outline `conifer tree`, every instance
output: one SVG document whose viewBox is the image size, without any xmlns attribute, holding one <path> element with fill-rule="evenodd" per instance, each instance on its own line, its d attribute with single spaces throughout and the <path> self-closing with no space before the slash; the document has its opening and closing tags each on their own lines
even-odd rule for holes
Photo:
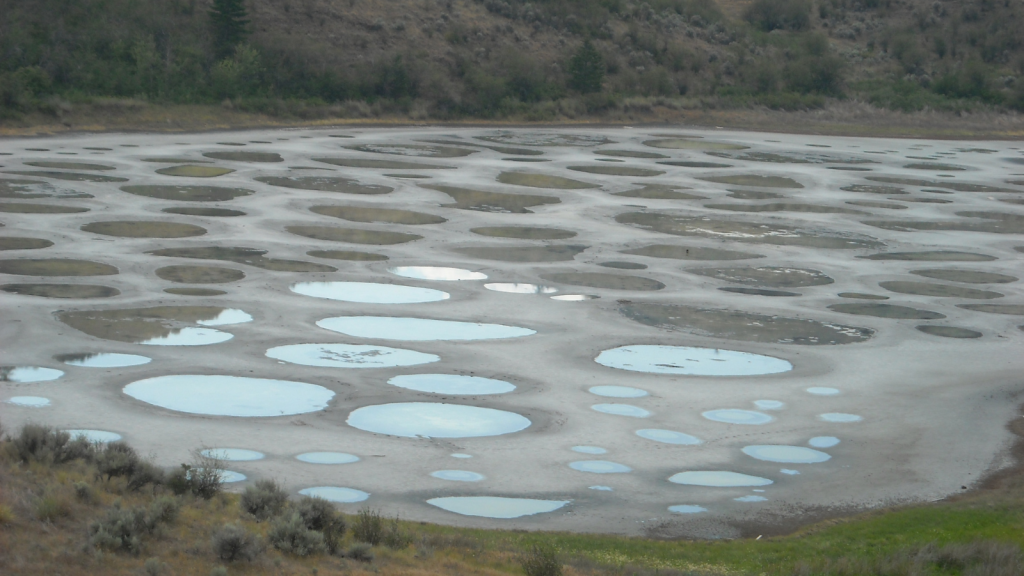
<svg viewBox="0 0 1024 576">
<path fill-rule="evenodd" d="M 601 91 L 605 73 L 605 65 L 601 54 L 588 39 L 573 56 L 569 63 L 570 87 L 583 94 Z"/>
<path fill-rule="evenodd" d="M 244 41 L 248 34 L 247 26 L 250 22 L 247 18 L 247 11 L 244 4 L 244 0 L 213 0 L 209 14 L 214 40 L 214 47 L 218 58 L 223 58 L 231 55 L 237 45 Z"/>
</svg>

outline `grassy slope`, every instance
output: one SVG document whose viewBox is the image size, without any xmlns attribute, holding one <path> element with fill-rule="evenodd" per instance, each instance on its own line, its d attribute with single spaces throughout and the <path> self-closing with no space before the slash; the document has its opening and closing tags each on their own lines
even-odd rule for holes
<svg viewBox="0 0 1024 576">
<path fill-rule="evenodd" d="M 537 543 L 558 549 L 566 574 L 712 574 L 987 574 L 991 576 L 1018 574 L 1024 567 L 1024 471 L 1018 466 L 995 475 L 981 489 L 941 502 L 874 511 L 808 526 L 791 535 L 712 542 L 669 541 L 583 534 L 464 529 L 402 521 L 402 529 L 413 543 L 401 549 L 376 548 L 376 558 L 371 564 L 339 557 L 295 558 L 271 549 L 253 563 L 231 562 L 230 574 L 362 574 L 409 575 L 468 574 L 485 576 L 523 573 L 517 560 Z M 60 573 L 65 576 L 92 574 L 142 574 L 145 560 L 155 558 L 167 565 L 159 574 L 205 574 L 219 564 L 210 547 L 210 534 L 226 522 L 239 522 L 265 537 L 268 526 L 240 513 L 237 495 L 222 494 L 210 500 L 185 498 L 178 519 L 144 541 L 142 553 L 136 556 L 87 549 L 87 526 L 116 501 L 125 506 L 144 504 L 167 489 L 161 487 L 128 493 L 121 480 L 97 480 L 94 469 L 80 462 L 59 466 L 17 463 L 5 446 L 0 445 L 0 573 L 13 576 Z M 91 483 L 98 497 L 86 504 L 74 496 L 74 482 Z M 50 520 L 40 520 L 44 499 L 50 503 Z M 343 549 L 353 541 L 348 535 Z"/>
</svg>

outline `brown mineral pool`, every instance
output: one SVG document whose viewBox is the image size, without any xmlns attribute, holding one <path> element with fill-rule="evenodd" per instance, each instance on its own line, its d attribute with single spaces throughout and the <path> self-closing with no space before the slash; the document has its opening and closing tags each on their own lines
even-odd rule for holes
<svg viewBox="0 0 1024 576">
<path fill-rule="evenodd" d="M 0 251 L 9 250 L 43 249 L 55 245 L 52 241 L 44 239 L 21 237 L 0 237 Z"/>
<path fill-rule="evenodd" d="M 255 180 L 269 185 L 295 189 L 370 195 L 391 193 L 395 189 L 391 186 L 362 184 L 352 179 L 340 177 L 314 176 L 290 177 L 267 177 L 256 177 Z"/>
<path fill-rule="evenodd" d="M 172 288 L 163 289 L 165 293 L 176 295 L 202 297 L 211 297 L 223 295 L 227 293 L 226 291 L 206 288 L 186 287 L 172 287 Z"/>
<path fill-rule="evenodd" d="M 706 204 L 705 208 L 734 211 L 747 212 L 789 212 L 812 213 L 831 213 L 854 214 L 866 214 L 863 211 L 832 206 L 808 204 L 792 202 L 778 202 L 772 203 L 752 205 L 744 204 Z"/>
<path fill-rule="evenodd" d="M 27 161 L 23 164 L 30 166 L 44 168 L 48 168 L 66 170 L 82 170 L 103 171 L 114 170 L 116 169 L 112 166 L 98 164 L 75 162 L 45 161 Z"/>
<path fill-rule="evenodd" d="M 997 258 L 987 255 L 974 253 L 953 251 L 916 251 L 912 252 L 895 252 L 881 253 L 864 256 L 856 256 L 859 258 L 874 260 L 913 261 L 944 261 L 967 262 L 980 262 L 997 260 Z"/>
<path fill-rule="evenodd" d="M 550 273 L 539 276 L 548 281 L 557 283 L 595 288 L 618 290 L 649 291 L 657 291 L 666 287 L 663 283 L 649 278 L 634 276 L 604 273 L 585 273 L 574 272 L 570 273 Z"/>
<path fill-rule="evenodd" d="M 171 176 L 207 178 L 221 176 L 233 172 L 235 170 L 221 167 L 198 165 L 180 165 L 165 168 L 161 168 L 155 171 L 159 174 Z"/>
<path fill-rule="evenodd" d="M 374 245 L 391 245 L 404 243 L 422 239 L 420 235 L 386 231 L 320 226 L 287 226 L 284 230 L 296 235 L 319 240 Z"/>
<path fill-rule="evenodd" d="M 889 209 L 899 210 L 909 208 L 905 205 L 896 203 L 888 202 L 858 201 L 847 201 L 846 204 L 870 208 Z"/>
<path fill-rule="evenodd" d="M 842 187 L 841 190 L 845 191 L 876 194 L 895 195 L 910 194 L 901 188 L 889 186 L 877 185 L 849 185 L 851 186 Z"/>
<path fill-rule="evenodd" d="M 923 269 L 909 271 L 913 274 L 939 280 L 978 284 L 993 283 L 1010 283 L 1018 281 L 1018 277 L 1002 274 L 972 270 L 954 269 Z"/>
<path fill-rule="evenodd" d="M 210 158 L 229 161 L 244 162 L 270 163 L 283 162 L 283 158 L 277 153 L 260 152 L 226 151 L 205 152 L 203 156 Z"/>
<path fill-rule="evenodd" d="M 589 246 L 575 245 L 550 245 L 541 247 L 478 247 L 458 248 L 453 251 L 472 257 L 482 259 L 509 262 L 553 262 L 573 260 L 576 255 L 586 250 Z"/>
<path fill-rule="evenodd" d="M 745 200 L 764 200 L 784 198 L 784 195 L 776 193 L 763 191 L 741 190 L 730 190 L 728 196 L 734 198 Z"/>
<path fill-rule="evenodd" d="M 942 188 L 962 192 L 1019 192 L 1011 189 L 960 182 L 948 181 L 934 181 L 900 177 L 878 176 L 866 176 L 867 180 L 889 184 L 898 184 L 912 186 Z"/>
<path fill-rule="evenodd" d="M 320 258 L 353 261 L 385 261 L 389 259 L 387 255 L 366 252 L 337 250 L 313 250 L 306 252 L 307 255 Z"/>
<path fill-rule="evenodd" d="M 386 223 L 410 225 L 440 224 L 446 222 L 446 219 L 435 215 L 405 210 L 351 206 L 330 206 L 323 205 L 310 207 L 310 211 L 323 215 L 355 222 L 374 223 Z"/>
<path fill-rule="evenodd" d="M 81 181 L 105 183 L 122 182 L 128 181 L 127 178 L 84 173 L 70 172 L 30 170 L 24 171 L 8 171 L 7 173 L 27 176 L 31 176 L 70 181 Z"/>
<path fill-rule="evenodd" d="M 772 297 L 794 297 L 801 296 L 801 294 L 793 292 L 760 288 L 744 287 L 719 287 L 718 290 L 728 292 L 749 295 L 754 295 Z"/>
<path fill-rule="evenodd" d="M 229 201 L 235 198 L 251 195 L 255 191 L 242 188 L 232 188 L 212 186 L 186 186 L 164 185 L 130 185 L 121 187 L 122 191 L 136 195 L 166 200 L 200 202 L 212 202 Z"/>
<path fill-rule="evenodd" d="M 534 240 L 560 240 L 574 237 L 578 234 L 572 231 L 554 228 L 529 227 L 525 226 L 503 226 L 499 227 L 479 227 L 470 229 L 472 233 L 490 237 L 523 239 Z"/>
<path fill-rule="evenodd" d="M 119 290 L 108 286 L 81 284 L 7 284 L 0 286 L 0 290 L 8 293 L 53 298 L 79 298 L 83 299 L 112 297 L 120 294 Z"/>
<path fill-rule="evenodd" d="M 661 175 L 666 172 L 662 170 L 657 170 L 628 166 L 609 166 L 605 165 L 583 166 L 567 166 L 569 170 L 599 175 L 616 176 L 643 177 L 651 177 Z"/>
<path fill-rule="evenodd" d="M 202 345 L 218 343 L 231 338 L 231 334 L 209 328 L 213 326 L 251 322 L 253 317 L 240 310 L 211 306 L 159 306 L 147 308 L 72 311 L 61 311 L 56 314 L 60 321 L 73 328 L 94 337 L 110 340 L 151 345 Z"/>
<path fill-rule="evenodd" d="M 666 138 L 664 139 L 657 139 L 647 140 L 643 142 L 644 145 L 656 148 L 667 149 L 708 150 L 744 150 L 749 148 L 749 146 L 720 142 L 682 138 Z"/>
<path fill-rule="evenodd" d="M 312 159 L 315 161 L 344 167 L 355 168 L 400 170 L 424 170 L 447 169 L 455 169 L 455 166 L 451 166 L 400 161 L 369 159 L 341 158 L 334 158 L 323 157 Z"/>
<path fill-rule="evenodd" d="M 619 150 L 608 149 L 604 150 L 595 150 L 594 154 L 599 155 L 615 157 L 637 158 L 646 159 L 656 159 L 669 158 L 669 156 L 657 153 L 643 151 L 627 150 Z"/>
<path fill-rule="evenodd" d="M 213 162 L 200 159 L 195 159 L 184 157 L 149 157 L 140 159 L 145 162 L 175 164 L 209 164 Z"/>
<path fill-rule="evenodd" d="M 679 167 L 694 168 L 729 168 L 734 165 L 721 163 L 702 161 L 663 161 L 657 163 L 659 164 Z"/>
<path fill-rule="evenodd" d="M 778 176 L 769 176 L 750 174 L 743 174 L 741 175 L 715 176 L 697 178 L 701 180 L 715 183 L 742 186 L 797 189 L 804 188 L 802 184 L 790 178 Z"/>
<path fill-rule="evenodd" d="M 706 268 L 686 269 L 690 273 L 710 277 L 732 283 L 756 286 L 765 286 L 779 288 L 805 287 L 831 284 L 835 281 L 827 275 L 817 270 L 786 267 L 737 267 L 735 268 Z"/>
<path fill-rule="evenodd" d="M 288 272 L 333 272 L 338 270 L 331 266 L 302 261 L 267 258 L 263 256 L 268 252 L 264 250 L 242 247 L 213 247 L 172 248 L 150 251 L 146 254 L 168 257 L 231 261 L 273 271 Z"/>
<path fill-rule="evenodd" d="M 0 212 L 7 213 L 36 214 L 67 214 L 88 212 L 90 208 L 72 206 L 52 205 L 47 204 L 13 203 L 5 202 L 0 204 Z"/>
<path fill-rule="evenodd" d="M 635 198 L 670 200 L 690 200 L 705 199 L 708 197 L 676 191 L 680 189 L 689 189 L 688 187 L 680 186 L 657 184 L 646 184 L 640 188 L 612 194 L 616 196 Z"/>
<path fill-rule="evenodd" d="M 396 155 L 436 158 L 448 158 L 463 157 L 477 152 L 477 150 L 447 146 L 438 146 L 407 144 L 362 144 L 364 145 L 346 146 L 350 149 L 365 152 Z"/>
<path fill-rule="evenodd" d="M 233 217 L 244 216 L 246 213 L 242 211 L 230 209 L 206 207 L 171 207 L 169 208 L 164 208 L 162 212 L 174 214 L 205 217 Z"/>
<path fill-rule="evenodd" d="M 996 314 L 1024 316 L 1024 305 L 1016 304 L 957 304 L 957 307 L 968 310 Z"/>
<path fill-rule="evenodd" d="M 829 310 L 848 314 L 869 316 L 894 319 L 914 319 L 933 320 L 947 318 L 942 314 L 930 311 L 917 309 L 910 307 L 897 305 L 876 303 L 845 303 L 827 306 Z"/>
<path fill-rule="evenodd" d="M 131 238 L 178 238 L 199 236 L 207 233 L 206 229 L 195 225 L 171 222 L 149 221 L 108 221 L 106 222 L 96 222 L 80 226 L 81 230 L 102 235 Z"/>
<path fill-rule="evenodd" d="M 896 293 L 940 297 L 951 297 L 973 299 L 992 299 L 1004 297 L 1001 293 L 958 286 L 938 284 L 923 282 L 899 281 L 888 281 L 878 283 L 883 288 Z"/>
<path fill-rule="evenodd" d="M 713 248 L 657 244 L 621 251 L 621 253 L 659 258 L 702 261 L 711 260 L 736 260 L 764 258 L 764 255 L 752 253 Z"/>
<path fill-rule="evenodd" d="M 854 299 L 875 300 L 887 300 L 890 298 L 887 296 L 878 295 L 866 293 L 850 292 L 843 292 L 836 295 L 842 298 Z"/>
<path fill-rule="evenodd" d="M 597 263 L 597 265 L 608 268 L 628 270 L 637 270 L 648 269 L 647 265 L 640 263 L 625 261 L 607 261 Z"/>
<path fill-rule="evenodd" d="M 600 185 L 580 181 L 553 175 L 517 172 L 502 172 L 497 178 L 498 181 L 506 184 L 537 188 L 554 189 L 585 189 L 600 188 Z"/>
<path fill-rule="evenodd" d="M 453 198 L 456 203 L 444 206 L 468 210 L 502 213 L 532 213 L 528 208 L 547 204 L 556 204 L 562 202 L 558 198 L 549 196 L 535 195 L 498 193 L 443 185 L 420 185 L 424 188 L 439 191 Z"/>
<path fill-rule="evenodd" d="M 916 329 L 927 334 L 948 338 L 971 339 L 980 338 L 983 334 L 977 331 L 959 327 L 930 325 L 917 325 Z"/>
<path fill-rule="evenodd" d="M 67 259 L 20 259 L 18 260 L 0 260 L 0 273 L 33 276 L 89 276 L 112 275 L 119 274 L 116 267 L 101 263 L 83 260 Z"/>
<path fill-rule="evenodd" d="M 241 280 L 246 276 L 242 271 L 229 268 L 205 266 L 169 266 L 157 269 L 155 273 L 159 278 L 173 282 L 192 284 L 227 283 Z"/>
</svg>

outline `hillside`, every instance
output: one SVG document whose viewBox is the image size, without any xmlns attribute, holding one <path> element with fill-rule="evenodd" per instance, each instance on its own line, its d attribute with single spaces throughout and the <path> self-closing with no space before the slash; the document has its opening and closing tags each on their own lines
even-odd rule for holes
<svg viewBox="0 0 1024 576">
<path fill-rule="evenodd" d="M 837 102 L 863 102 L 882 109 L 1007 112 L 1024 108 L 1024 19 L 1024 6 L 1008 0 L 941 1 L 937 0 L 625 0 L 333 0 L 247 0 L 248 34 L 241 43 L 227 42 L 211 25 L 207 0 L 134 1 L 130 0 L 0 0 L 0 122 L 16 123 L 38 113 L 61 117 L 77 106 L 220 104 L 241 110 L 291 118 L 400 116 L 414 119 L 496 118 L 546 122 L 656 106 L 672 109 L 815 109 Z M 580 56 L 588 39 L 598 54 L 588 73 L 598 75 L 596 89 L 580 83 L 589 71 Z"/>
</svg>

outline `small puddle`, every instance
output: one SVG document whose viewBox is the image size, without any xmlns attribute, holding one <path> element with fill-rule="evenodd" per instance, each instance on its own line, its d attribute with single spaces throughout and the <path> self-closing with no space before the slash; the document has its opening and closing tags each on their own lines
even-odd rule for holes
<svg viewBox="0 0 1024 576">
<path fill-rule="evenodd" d="M 623 416 L 638 418 L 647 418 L 652 414 L 649 411 L 632 405 L 613 403 L 601 404 L 592 405 L 591 408 L 598 412 L 612 415 Z"/>
<path fill-rule="evenodd" d="M 806 393 L 807 392 L 814 395 L 825 396 L 832 396 L 840 394 L 840 392 L 838 389 L 830 387 L 810 387 L 806 389 Z"/>
<path fill-rule="evenodd" d="M 446 292 L 432 289 L 409 286 L 390 284 L 355 282 L 302 282 L 290 285 L 290 290 L 295 293 L 307 296 L 347 302 L 379 304 L 401 304 L 435 302 L 449 299 L 450 295 Z"/>
<path fill-rule="evenodd" d="M 915 328 L 924 333 L 936 336 L 950 338 L 971 339 L 980 338 L 983 334 L 977 331 L 959 327 L 947 326 L 925 325 L 919 325 Z"/>
<path fill-rule="evenodd" d="M 740 487 L 763 486 L 773 484 L 772 480 L 765 478 L 729 471 L 688 471 L 675 474 L 669 478 L 670 482 L 678 484 L 711 487 Z"/>
<path fill-rule="evenodd" d="M 498 292 L 520 294 L 551 294 L 557 292 L 559 289 L 549 286 L 525 283 L 489 283 L 484 285 L 485 289 Z"/>
<path fill-rule="evenodd" d="M 402 266 L 396 267 L 388 268 L 388 272 L 402 277 L 421 280 L 450 281 L 482 280 L 487 279 L 487 275 L 483 273 L 458 268 L 446 267 L 420 266 Z"/>
<path fill-rule="evenodd" d="M 244 162 L 273 163 L 283 162 L 283 158 L 277 153 L 259 152 L 226 151 L 221 152 L 209 152 L 203 153 L 203 156 L 214 159 L 229 161 Z"/>
<path fill-rule="evenodd" d="M 315 176 L 289 177 L 268 177 L 255 177 L 256 181 L 274 186 L 293 189 L 368 195 L 385 194 L 392 192 L 394 188 L 389 186 L 360 184 L 357 180 L 341 177 Z"/>
<path fill-rule="evenodd" d="M 663 443 L 677 445 L 698 445 L 702 443 L 700 439 L 691 435 L 675 431 L 660 429 L 642 429 L 635 432 L 637 436 L 650 440 Z"/>
<path fill-rule="evenodd" d="M 592 460 L 590 461 L 577 461 L 569 463 L 569 467 L 575 470 L 583 472 L 604 474 L 607 473 L 627 473 L 632 472 L 632 468 L 618 463 L 602 460 Z"/>
<path fill-rule="evenodd" d="M 343 344 L 294 344 L 270 348 L 266 352 L 267 357 L 294 364 L 309 366 L 344 368 L 376 368 L 410 366 L 436 362 L 440 360 L 440 356 L 415 351 L 378 346 Z"/>
<path fill-rule="evenodd" d="M 414 341 L 449 340 L 477 340 L 515 338 L 536 334 L 534 330 L 519 327 L 502 325 L 405 317 L 375 316 L 343 316 L 323 319 L 317 322 L 317 326 L 331 331 L 362 338 Z"/>
<path fill-rule="evenodd" d="M 206 234 L 207 230 L 199 226 L 181 223 L 153 221 L 110 221 L 106 222 L 96 222 L 80 226 L 81 230 L 92 233 L 110 236 L 130 238 L 179 238 L 199 236 Z"/>
<path fill-rule="evenodd" d="M 79 354 L 65 354 L 54 356 L 55 359 L 68 365 L 80 367 L 95 368 L 111 368 L 137 366 L 147 364 L 151 362 L 151 358 L 139 355 L 115 353 L 83 353 Z"/>
<path fill-rule="evenodd" d="M 20 284 L 8 284 L 0 286 L 0 290 L 8 293 L 51 298 L 76 299 L 107 298 L 119 295 L 120 291 L 111 287 L 99 285 L 77 284 L 33 284 L 24 283 Z"/>
<path fill-rule="evenodd" d="M 831 436 L 812 437 L 808 442 L 809 445 L 815 448 L 829 448 L 837 445 L 841 442 L 838 438 Z"/>
<path fill-rule="evenodd" d="M 5 401 L 6 403 L 20 407 L 33 408 L 43 408 L 51 405 L 51 401 L 47 398 L 34 396 L 14 396 Z"/>
<path fill-rule="evenodd" d="M 69 429 L 64 431 L 68 432 L 72 439 L 81 437 L 91 443 L 108 443 L 122 440 L 122 435 L 112 432 L 99 430 L 83 429 Z"/>
<path fill-rule="evenodd" d="M 222 176 L 236 171 L 228 168 L 202 165 L 180 165 L 157 169 L 156 173 L 163 175 L 182 177 L 199 178 L 209 178 Z"/>
<path fill-rule="evenodd" d="M 636 398 L 648 396 L 648 392 L 644 390 L 636 388 L 623 386 L 593 386 L 588 389 L 589 392 L 598 396 L 618 398 Z"/>
<path fill-rule="evenodd" d="M 17 250 L 42 249 L 55 245 L 52 241 L 43 239 L 20 237 L 4 237 L 0 239 L 0 251 L 7 250 Z"/>
<path fill-rule="evenodd" d="M 707 512 L 706 508 L 696 505 L 675 505 L 667 507 L 670 512 L 680 514 L 694 514 L 698 513 Z"/>
<path fill-rule="evenodd" d="M 90 211 L 90 209 L 83 207 L 26 203 L 0 203 L 0 212 L 5 213 L 36 214 L 65 214 L 82 213 Z"/>
<path fill-rule="evenodd" d="M 560 240 L 574 237 L 578 234 L 572 231 L 552 228 L 528 227 L 524 226 L 504 226 L 500 227 L 481 227 L 469 229 L 476 234 L 490 237 L 523 239 L 532 240 Z"/>
<path fill-rule="evenodd" d="M 431 473 L 430 476 L 444 480 L 466 482 L 478 482 L 484 480 L 484 476 L 476 472 L 457 470 L 440 470 Z"/>
<path fill-rule="evenodd" d="M 135 195 L 173 201 L 212 202 L 230 201 L 235 198 L 251 195 L 254 191 L 242 188 L 232 188 L 212 186 L 185 186 L 163 185 L 132 185 L 120 187 L 122 191 Z"/>
<path fill-rule="evenodd" d="M 906 294 L 939 297 L 952 297 L 970 299 L 992 299 L 1004 297 L 1001 293 L 958 286 L 906 281 L 880 281 L 879 286 L 892 292 Z"/>
<path fill-rule="evenodd" d="M 503 172 L 496 178 L 500 183 L 535 188 L 572 190 L 600 188 L 600 185 L 594 184 L 557 176 L 533 173 L 511 172 Z"/>
<path fill-rule="evenodd" d="M 651 177 L 665 174 L 665 171 L 631 166 L 607 165 L 578 165 L 576 166 L 567 166 L 569 170 L 599 175 L 612 176 L 645 177 Z"/>
<path fill-rule="evenodd" d="M 607 450 L 603 448 L 594 446 L 581 446 L 572 446 L 571 450 L 575 452 L 585 454 L 598 455 L 607 453 Z"/>
<path fill-rule="evenodd" d="M 675 374 L 701 376 L 741 376 L 773 374 L 791 371 L 794 365 L 782 359 L 751 353 L 720 349 L 658 345 L 629 345 L 603 351 L 594 360 L 601 365 L 631 371 L 664 374 Z"/>
<path fill-rule="evenodd" d="M 516 194 L 497 193 L 443 185 L 421 185 L 421 187 L 442 192 L 455 200 L 455 204 L 448 204 L 443 206 L 461 209 L 499 213 L 531 213 L 530 207 L 561 203 L 560 199 L 551 196 Z"/>
<path fill-rule="evenodd" d="M 64 375 L 63 371 L 50 368 L 26 366 L 0 366 L 0 382 L 21 383 L 29 383 L 55 380 L 60 378 Z"/>
<path fill-rule="evenodd" d="M 356 251 L 336 250 L 313 250 L 306 252 L 307 255 L 319 258 L 352 261 L 362 261 L 366 262 L 373 261 L 387 261 L 389 257 L 382 254 Z"/>
<path fill-rule="evenodd" d="M 388 380 L 388 384 L 415 391 L 439 394 L 462 395 L 486 395 L 510 393 L 517 387 L 508 382 L 495 379 L 472 376 L 445 374 L 412 374 L 395 376 Z"/>
<path fill-rule="evenodd" d="M 805 345 L 831 345 L 846 344 L 866 341 L 873 336 L 874 330 L 806 319 L 790 318 L 724 309 L 710 309 L 677 305 L 630 303 L 619 308 L 626 317 L 645 325 L 668 330 L 679 330 L 704 337 L 708 336 L 743 341 Z"/>
<path fill-rule="evenodd" d="M 780 288 L 803 287 L 825 285 L 835 283 L 832 278 L 818 270 L 783 267 L 739 267 L 737 268 L 706 268 L 686 269 L 688 273 L 710 277 L 729 282 L 747 285 L 766 286 Z"/>
<path fill-rule="evenodd" d="M 826 462 L 832 458 L 829 454 L 809 448 L 799 446 L 777 445 L 753 445 L 742 448 L 743 453 L 758 460 L 770 462 L 796 464 L 806 464 Z"/>
<path fill-rule="evenodd" d="M 241 271 L 228 268 L 200 266 L 169 266 L 156 269 L 155 273 L 159 278 L 173 282 L 195 284 L 236 282 L 244 278 L 245 274 Z"/>
<path fill-rule="evenodd" d="M 300 414 L 324 410 L 335 393 L 321 386 L 299 382 L 247 377 L 216 375 L 168 375 L 136 381 L 124 387 L 123 392 L 137 400 L 166 409 L 193 414 L 242 417 L 268 417 Z"/>
<path fill-rule="evenodd" d="M 918 251 L 916 252 L 895 252 L 881 253 L 864 256 L 856 256 L 859 258 L 874 260 L 905 261 L 940 261 L 963 262 L 983 262 L 996 260 L 998 258 L 982 254 L 952 251 Z"/>
<path fill-rule="evenodd" d="M 473 406 L 443 403 L 411 402 L 368 406 L 351 411 L 346 421 L 352 427 L 372 433 L 414 438 L 462 438 L 495 436 L 513 433 L 523 430 L 532 425 L 530 420 L 513 412 Z"/>
<path fill-rule="evenodd" d="M 228 209 L 205 207 L 172 207 L 162 209 L 162 212 L 181 215 L 205 217 L 237 217 L 247 215 L 243 211 Z"/>
<path fill-rule="evenodd" d="M 285 230 L 296 235 L 319 240 L 372 245 L 394 245 L 422 239 L 421 235 L 387 231 L 350 228 L 343 228 L 323 226 L 286 226 Z"/>
<path fill-rule="evenodd" d="M 658 281 L 643 277 L 603 273 L 552 273 L 539 276 L 548 281 L 576 286 L 616 290 L 645 291 L 655 291 L 665 288 L 664 284 Z"/>
<path fill-rule="evenodd" d="M 950 269 L 924 269 L 909 271 L 913 274 L 939 280 L 976 284 L 993 283 L 1011 283 L 1020 280 L 1016 277 L 1002 274 L 970 270 Z"/>
<path fill-rule="evenodd" d="M 614 196 L 661 200 L 694 200 L 705 199 L 708 197 L 676 191 L 680 189 L 689 189 L 688 187 L 671 185 L 657 184 L 647 184 L 640 188 L 613 194 Z"/>
<path fill-rule="evenodd" d="M 322 205 L 310 207 L 310 211 L 323 215 L 350 221 L 368 223 L 387 223 L 409 225 L 417 225 L 438 224 L 446 222 L 446 219 L 435 215 L 405 210 L 347 206 L 330 206 Z"/>
<path fill-rule="evenodd" d="M 447 169 L 455 169 L 455 166 L 451 166 L 413 162 L 370 159 L 338 158 L 332 158 L 322 157 L 320 158 L 311 158 L 315 161 L 344 167 L 355 168 L 399 170 L 424 170 Z"/>
<path fill-rule="evenodd" d="M 774 420 L 772 416 L 756 411 L 737 409 L 719 409 L 702 412 L 702 416 L 707 419 L 712 421 L 731 424 L 750 425 L 761 425 L 766 424 Z"/>
<path fill-rule="evenodd" d="M 454 251 L 474 258 L 507 262 L 549 262 L 570 261 L 574 259 L 576 255 L 586 250 L 589 246 L 575 245 L 547 245 L 549 246 L 508 247 L 475 247 L 454 249 Z"/>
<path fill-rule="evenodd" d="M 805 188 L 802 184 L 790 178 L 777 176 L 768 176 L 749 174 L 742 175 L 716 176 L 697 178 L 701 180 L 714 183 L 765 188 L 775 188 L 798 189 Z"/>
<path fill-rule="evenodd" d="M 946 318 L 944 314 L 904 306 L 878 303 L 845 303 L 829 305 L 827 309 L 837 312 L 855 315 L 860 315 L 896 319 L 915 319 L 932 320 Z"/>
<path fill-rule="evenodd" d="M 822 421 L 836 423 L 847 423 L 858 422 L 864 419 L 861 416 L 852 414 L 842 413 L 826 413 L 818 415 L 818 419 Z"/>
<path fill-rule="evenodd" d="M 336 465 L 354 463 L 360 461 L 359 457 L 350 454 L 337 452 L 310 452 L 301 454 L 294 457 L 301 462 L 314 464 L 331 465 Z"/>
<path fill-rule="evenodd" d="M 572 501 L 567 500 L 563 501 L 483 496 L 475 497 L 447 497 L 428 499 L 427 503 L 447 511 L 462 515 L 498 519 L 511 519 L 552 512 L 563 507 Z"/>
<path fill-rule="evenodd" d="M 246 449 L 228 448 L 213 448 L 201 450 L 201 454 L 207 457 L 225 461 L 255 461 L 264 459 L 265 455 L 260 452 Z"/>
<path fill-rule="evenodd" d="M 365 501 L 369 498 L 370 494 L 356 489 L 341 487 L 335 487 L 323 486 L 321 487 L 313 487 L 300 490 L 298 493 L 304 496 L 321 498 L 330 502 L 343 503 L 353 503 Z"/>
<path fill-rule="evenodd" d="M 736 260 L 762 258 L 766 256 L 758 254 L 720 249 L 684 246 L 656 244 L 634 249 L 624 250 L 620 253 L 658 258 L 686 260 Z"/>
</svg>

